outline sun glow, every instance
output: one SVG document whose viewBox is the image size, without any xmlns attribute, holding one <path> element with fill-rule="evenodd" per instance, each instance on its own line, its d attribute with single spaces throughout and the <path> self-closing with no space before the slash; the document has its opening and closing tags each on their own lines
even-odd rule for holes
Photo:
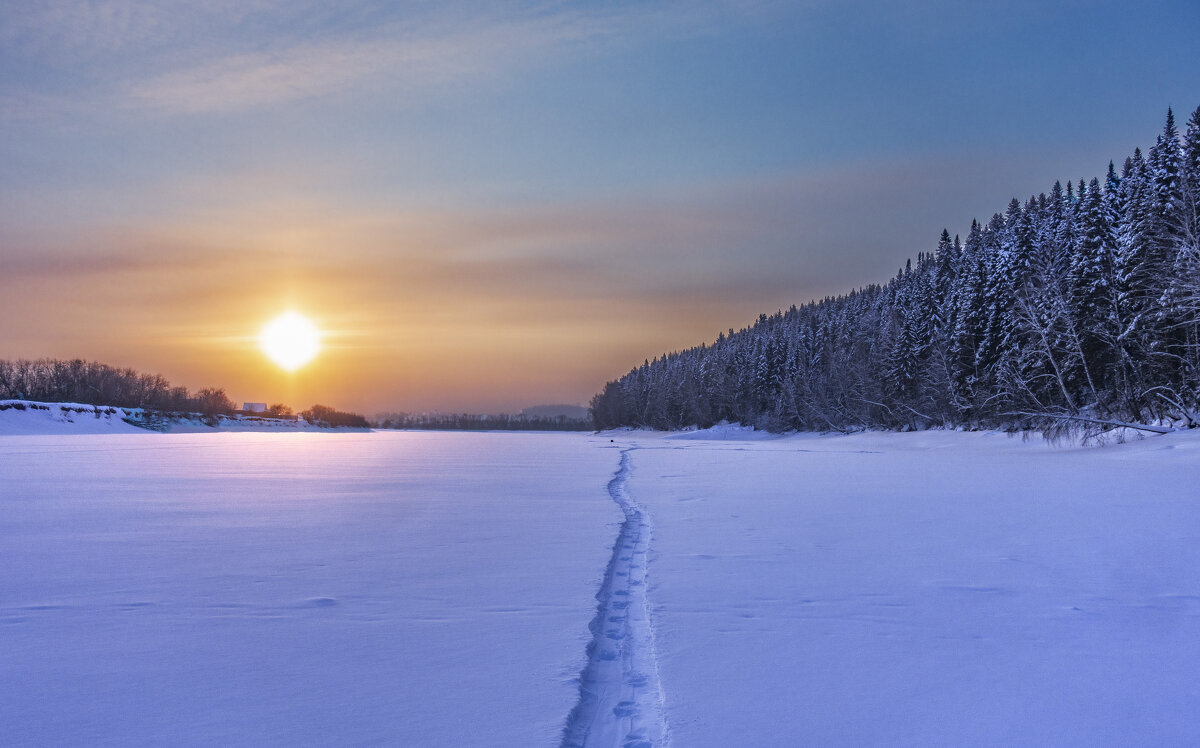
<svg viewBox="0 0 1200 748">
<path fill-rule="evenodd" d="M 262 351 L 279 366 L 285 370 L 292 371 L 311 361 L 320 349 L 320 332 L 310 320 L 297 312 L 289 311 L 274 319 L 265 326 L 260 334 L 259 341 Z"/>
</svg>

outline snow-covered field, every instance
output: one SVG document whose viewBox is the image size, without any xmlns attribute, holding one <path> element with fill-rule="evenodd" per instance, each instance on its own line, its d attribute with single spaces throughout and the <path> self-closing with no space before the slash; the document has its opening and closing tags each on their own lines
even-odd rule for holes
<svg viewBox="0 0 1200 748">
<path fill-rule="evenodd" d="M 0 745 L 555 745 L 577 697 L 596 592 L 621 513 L 604 491 L 617 458 L 580 440 L 516 435 L 339 433 L 141 435 L 0 438 Z"/>
<path fill-rule="evenodd" d="M 729 427 L 716 433 L 512 434 L 389 432 L 375 433 L 0 435 L 0 745 L 154 744 L 499 746 L 608 745 L 1113 745 L 1200 744 L 1200 435 L 1181 433 L 1102 448 L 1053 447 L 998 435 L 938 432 L 770 438 Z"/>
<path fill-rule="evenodd" d="M 1181 434 L 1099 449 L 1056 449 L 995 434 L 926 433 L 793 438 L 755 443 L 657 441 L 634 453 L 630 489 L 655 522 L 650 573 L 660 667 L 672 734 L 677 745 L 1200 745 L 1200 451 L 1197 435 Z"/>
</svg>

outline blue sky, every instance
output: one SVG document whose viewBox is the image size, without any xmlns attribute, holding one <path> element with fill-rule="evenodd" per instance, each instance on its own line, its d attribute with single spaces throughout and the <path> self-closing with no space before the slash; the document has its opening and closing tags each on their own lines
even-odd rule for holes
<svg viewBox="0 0 1200 748">
<path fill-rule="evenodd" d="M 542 401 L 584 402 L 599 386 L 648 356 L 701 343 L 773 309 L 889 278 L 908 256 L 933 247 L 943 226 L 954 232 L 1060 180 L 1089 178 L 1154 139 L 1169 105 L 1183 118 L 1200 103 L 1200 6 L 1190 2 L 922 3 L 733 1 L 672 3 L 240 2 L 95 2 L 0 3 L 0 357 L 81 356 L 157 371 L 187 386 L 222 385 L 244 400 L 321 397 L 358 409 L 512 409 Z M 282 307 L 300 307 L 328 331 L 326 355 L 298 381 L 270 370 L 249 340 L 260 325 Z"/>
</svg>

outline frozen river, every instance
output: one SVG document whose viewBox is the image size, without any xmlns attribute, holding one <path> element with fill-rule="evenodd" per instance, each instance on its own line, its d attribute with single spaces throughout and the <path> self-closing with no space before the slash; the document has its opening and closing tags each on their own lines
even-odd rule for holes
<svg viewBox="0 0 1200 748">
<path fill-rule="evenodd" d="M 1200 740 L 1200 488 L 1200 439 L 1184 433 L 1104 448 L 1055 448 L 992 434 L 928 433 L 755 439 L 733 429 L 716 435 L 391 433 L 0 435 L 0 744 L 550 746 L 561 744 L 713 746 L 823 744 L 1194 744 Z"/>
<path fill-rule="evenodd" d="M 604 490 L 617 460 L 615 450 L 593 448 L 589 440 L 540 436 L 425 433 L 38 436 L 0 438 L 3 504 L 0 514 L 0 622 L 0 744 L 230 744 L 555 745 L 576 700 L 598 585 L 621 514 Z"/>
</svg>

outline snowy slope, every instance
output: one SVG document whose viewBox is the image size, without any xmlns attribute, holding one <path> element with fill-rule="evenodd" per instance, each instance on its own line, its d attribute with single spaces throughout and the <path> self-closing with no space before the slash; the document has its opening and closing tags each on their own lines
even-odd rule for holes
<svg viewBox="0 0 1200 748">
<path fill-rule="evenodd" d="M 124 409 L 69 403 L 40 403 L 12 400 L 0 400 L 0 435 L 77 434 L 144 433 L 143 429 L 130 425 L 123 420 L 127 414 Z"/>
<path fill-rule="evenodd" d="M 48 403 L 20 400 L 0 400 L 0 435 L 57 435 L 125 433 L 143 433 L 148 430 L 176 433 L 211 433 L 215 431 L 242 432 L 292 432 L 330 429 L 314 425 L 302 419 L 286 419 L 249 415 L 221 415 L 210 421 L 197 414 L 175 414 L 168 418 L 136 408 L 123 408 L 72 403 Z M 361 432 L 367 429 L 339 428 L 339 432 Z"/>
</svg>

